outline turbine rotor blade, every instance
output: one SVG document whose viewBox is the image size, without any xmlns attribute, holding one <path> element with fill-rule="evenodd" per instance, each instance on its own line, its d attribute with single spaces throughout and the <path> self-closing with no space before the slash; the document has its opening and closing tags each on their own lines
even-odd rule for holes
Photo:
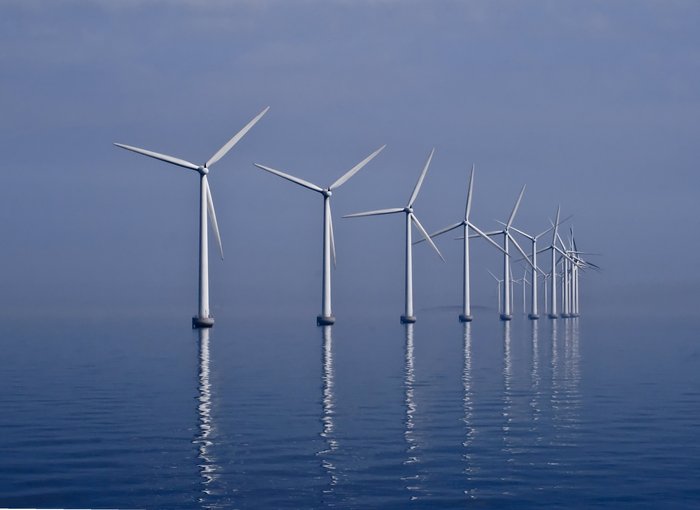
<svg viewBox="0 0 700 510">
<path fill-rule="evenodd" d="M 515 205 L 508 220 L 506 228 L 509 228 L 512 224 L 518 209 L 524 193 L 526 185 L 523 185 L 523 186 L 517 200 Z"/>
<path fill-rule="evenodd" d="M 557 212 L 554 224 L 553 236 L 552 241 L 552 245 L 555 245 L 557 236 L 558 234 L 558 227 L 560 223 L 560 205 L 558 205 L 557 210 Z"/>
<path fill-rule="evenodd" d="M 209 184 L 206 178 L 204 180 L 206 189 L 208 214 L 211 221 L 211 225 L 218 243 L 221 258 L 223 261 L 224 257 L 222 243 L 219 230 L 215 211 L 212 197 Z"/>
<path fill-rule="evenodd" d="M 554 224 L 550 219 L 551 226 L 547 229 L 536 235 L 535 238 L 537 239 L 543 235 L 550 231 L 554 228 Z M 559 221 L 557 225 L 560 225 L 566 222 L 572 218 L 573 218 L 573 215 L 570 215 L 565 218 Z"/>
<path fill-rule="evenodd" d="M 471 208 L 472 200 L 473 182 L 475 167 L 473 163 L 469 179 L 467 198 L 465 209 L 465 221 L 468 221 Z"/>
<path fill-rule="evenodd" d="M 435 151 L 434 147 L 430 153 L 422 171 L 412 193 L 412 194 L 408 202 L 407 207 L 411 207 L 415 201 L 419 192 L 426 174 L 430 165 L 433 156 Z"/>
<path fill-rule="evenodd" d="M 433 238 L 450 231 L 454 229 L 464 225 L 463 221 L 447 227 L 446 227 L 431 234 L 430 235 L 431 238 Z M 424 239 L 419 239 L 421 240 L 414 241 L 413 244 L 418 244 L 424 242 Z"/>
<path fill-rule="evenodd" d="M 115 146 L 147 156 L 156 159 L 189 169 L 199 171 L 199 166 L 185 160 L 166 155 L 132 146 L 118 143 L 114 143 Z"/>
<path fill-rule="evenodd" d="M 266 114 L 270 107 L 268 106 L 260 113 L 255 117 L 235 135 L 208 160 L 204 166 L 208 168 L 217 162 L 232 149 L 259 120 Z"/>
<path fill-rule="evenodd" d="M 361 169 L 367 164 L 383 150 L 386 146 L 386 144 L 376 150 L 371 154 L 347 172 L 332 184 L 329 188 L 331 191 L 338 188 L 348 180 Z"/>
<path fill-rule="evenodd" d="M 528 234 L 523 231 L 511 226 L 510 228 L 516 232 L 517 233 L 531 240 L 535 240 L 535 237 L 532 236 Z"/>
<path fill-rule="evenodd" d="M 369 211 L 344 215 L 343 218 L 361 217 L 370 216 L 392 214 L 402 212 L 404 212 L 404 208 L 391 208 L 389 209 L 385 209 Z"/>
<path fill-rule="evenodd" d="M 508 238 L 510 239 L 516 248 L 521 254 L 524 258 L 524 259 L 533 269 L 537 269 L 532 262 L 529 257 L 522 248 L 513 236 L 508 233 L 507 234 Z"/>
<path fill-rule="evenodd" d="M 502 231 L 489 233 L 483 233 L 480 229 L 470 222 L 468 222 L 468 226 L 473 230 L 480 236 L 486 240 L 490 243 L 500 251 L 505 254 L 508 255 L 503 248 L 494 241 L 488 236 L 498 234 L 504 233 Z"/>
<path fill-rule="evenodd" d="M 321 193 L 325 191 L 320 187 L 307 181 L 282 172 L 260 164 L 254 163 L 255 166 L 261 169 L 276 175 L 290 181 L 314 191 Z"/>
<path fill-rule="evenodd" d="M 425 239 L 431 246 L 442 260 L 445 262 L 445 260 L 443 256 L 437 247 L 432 240 L 427 232 L 414 214 L 410 214 L 410 217 L 413 222 Z"/>
</svg>

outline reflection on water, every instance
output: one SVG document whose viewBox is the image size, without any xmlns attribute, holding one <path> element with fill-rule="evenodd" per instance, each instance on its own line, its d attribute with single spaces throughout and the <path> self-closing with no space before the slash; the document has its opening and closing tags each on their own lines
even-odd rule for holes
<svg viewBox="0 0 700 510">
<path fill-rule="evenodd" d="M 419 450 L 419 443 L 415 431 L 415 415 L 417 408 L 414 391 L 415 380 L 413 324 L 405 324 L 405 330 L 406 336 L 405 353 L 404 389 L 405 391 L 404 401 L 405 405 L 405 421 L 404 438 L 407 446 L 406 451 L 406 458 L 403 465 L 410 466 L 415 465 L 421 461 L 418 456 Z M 402 479 L 406 484 L 406 488 L 411 492 L 411 500 L 417 499 L 415 492 L 420 489 L 420 475 L 417 470 L 405 475 Z"/>
<path fill-rule="evenodd" d="M 557 445 L 568 449 L 578 446 L 579 437 L 581 404 L 580 381 L 580 353 L 578 345 L 579 334 L 578 330 L 579 324 L 577 319 L 570 319 L 563 324 L 563 340 L 559 334 L 556 324 L 553 324 L 552 337 L 552 386 L 551 391 L 552 423 L 554 430 L 553 442 Z M 558 464 L 570 463 L 570 455 L 558 459 Z"/>
<path fill-rule="evenodd" d="M 210 379 L 210 328 L 199 328 L 199 371 L 198 402 L 199 430 L 193 442 L 198 448 L 199 467 L 201 479 L 201 493 L 199 501 L 203 508 L 213 508 L 207 501 L 207 497 L 212 494 L 211 484 L 218 478 L 216 461 L 212 452 L 213 443 L 212 438 L 215 431 L 212 419 L 212 395 Z"/>
<path fill-rule="evenodd" d="M 511 435 L 511 430 L 513 423 L 513 367 L 511 339 L 511 321 L 503 321 L 503 342 L 504 350 L 503 379 L 504 383 L 503 400 L 503 422 L 502 426 L 503 440 L 503 447 L 507 462 L 513 462 L 513 456 L 514 450 L 513 439 Z"/>
<path fill-rule="evenodd" d="M 538 422 L 540 421 L 542 412 L 542 390 L 541 385 L 540 362 L 539 327 L 539 321 L 532 319 L 531 325 L 532 362 L 531 365 L 531 398 L 530 402 L 531 414 L 531 430 L 535 431 L 538 430 Z M 542 439 L 541 430 L 536 438 L 536 442 L 540 443 Z"/>
<path fill-rule="evenodd" d="M 471 322 L 463 322 L 463 362 L 462 381 L 464 394 L 463 399 L 463 404 L 464 420 L 466 431 L 466 438 L 463 444 L 465 451 L 463 458 L 466 463 L 465 471 L 467 475 L 468 486 L 465 490 L 465 494 L 472 500 L 475 496 L 475 490 L 473 484 L 473 478 L 477 471 L 474 465 L 474 457 L 472 453 L 472 447 L 476 437 L 476 429 L 473 418 L 474 410 L 473 380 L 472 371 L 472 343 Z"/>
<path fill-rule="evenodd" d="M 332 326 L 322 326 L 322 415 L 321 419 L 322 427 L 322 431 L 320 435 L 325 442 L 325 448 L 318 452 L 322 466 L 328 477 L 328 488 L 324 489 L 324 493 L 331 493 L 334 489 L 338 482 L 338 478 L 332 456 L 339 446 L 338 442 L 334 435 L 334 416 L 335 412 L 334 393 L 334 372 L 332 338 Z"/>
</svg>

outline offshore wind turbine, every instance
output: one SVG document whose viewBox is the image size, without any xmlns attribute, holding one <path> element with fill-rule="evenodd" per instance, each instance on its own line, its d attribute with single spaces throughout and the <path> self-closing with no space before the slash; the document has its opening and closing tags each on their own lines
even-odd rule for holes
<svg viewBox="0 0 700 510">
<path fill-rule="evenodd" d="M 331 256 L 335 267 L 336 257 L 330 199 L 334 191 L 345 183 L 384 149 L 387 145 L 383 145 L 344 174 L 329 186 L 325 188 L 296 177 L 257 163 L 254 163 L 256 167 L 276 175 L 308 189 L 320 193 L 323 197 L 323 247 L 322 298 L 321 313 L 317 318 L 317 325 L 323 326 L 335 324 L 335 318 L 332 313 L 331 298 Z"/>
<path fill-rule="evenodd" d="M 498 310 L 499 314 L 502 313 L 502 309 L 501 290 L 501 285 L 503 282 L 503 280 L 499 279 L 496 275 L 489 270 L 488 269 L 489 274 L 495 279 L 497 283 L 498 301 Z"/>
<path fill-rule="evenodd" d="M 572 259 L 564 251 L 557 246 L 557 242 L 560 238 L 558 232 L 558 228 L 561 222 L 560 219 L 560 206 L 558 206 L 555 220 L 552 224 L 553 228 L 553 235 L 551 245 L 537 252 L 540 253 L 550 250 L 551 252 L 551 265 L 550 298 L 551 302 L 549 314 L 549 319 L 555 319 L 559 316 L 557 312 L 557 262 L 556 255 L 558 253 L 567 260 Z"/>
<path fill-rule="evenodd" d="M 200 178 L 199 238 L 199 280 L 198 313 L 192 320 L 192 328 L 211 328 L 215 321 L 210 312 L 209 301 L 208 242 L 208 219 L 209 219 L 217 241 L 222 259 L 223 259 L 223 250 L 212 197 L 207 176 L 211 167 L 227 154 L 268 111 L 270 107 L 266 107 L 263 111 L 258 114 L 211 157 L 206 163 L 198 165 L 185 160 L 151 151 L 119 143 L 113 144 L 119 147 L 181 167 L 196 171 Z"/>
<path fill-rule="evenodd" d="M 472 167 L 469 179 L 464 218 L 462 221 L 446 227 L 429 235 L 433 238 L 458 228 L 462 226 L 463 232 L 463 247 L 463 303 L 462 312 L 459 316 L 460 322 L 470 322 L 472 319 L 471 311 L 470 288 L 470 271 L 469 228 L 488 241 L 499 250 L 503 252 L 503 249 L 470 221 L 469 217 L 472 204 L 472 198 L 474 171 L 474 164 Z M 424 241 L 420 239 L 413 244 L 417 244 Z"/>
<path fill-rule="evenodd" d="M 545 275 L 543 271 L 537 267 L 537 242 L 539 238 L 553 229 L 555 225 L 549 226 L 549 228 L 534 236 L 527 233 L 514 227 L 511 227 L 514 231 L 530 240 L 531 242 L 531 259 L 532 263 L 531 272 L 531 277 L 532 281 L 531 286 L 531 310 L 527 317 L 531 320 L 535 320 L 539 319 L 538 302 L 538 291 L 537 287 L 538 271 Z M 560 223 L 567 221 L 570 217 L 561 221 Z"/>
<path fill-rule="evenodd" d="M 521 190 L 517 200 L 508 220 L 503 229 L 486 233 L 486 236 L 503 235 L 503 249 L 501 250 L 504 254 L 503 267 L 503 274 L 504 286 L 502 311 L 500 315 L 501 320 L 507 321 L 512 319 L 511 307 L 511 286 L 510 282 L 511 278 L 509 265 L 510 263 L 510 251 L 509 253 L 510 241 L 514 245 L 531 267 L 535 268 L 535 266 L 524 251 L 511 234 L 510 230 L 524 193 L 525 189 L 525 184 Z"/>
<path fill-rule="evenodd" d="M 412 252 L 412 225 L 415 225 L 421 234 L 444 262 L 444 258 L 416 216 L 413 209 L 413 205 L 417 197 L 431 162 L 435 149 L 432 149 L 410 197 L 405 207 L 399 208 L 393 208 L 356 213 L 343 216 L 345 218 L 371 216 L 401 213 L 405 213 L 405 230 L 406 234 L 405 257 L 405 312 L 401 317 L 401 322 L 406 324 L 415 323 L 416 319 L 413 308 L 413 275 Z"/>
</svg>

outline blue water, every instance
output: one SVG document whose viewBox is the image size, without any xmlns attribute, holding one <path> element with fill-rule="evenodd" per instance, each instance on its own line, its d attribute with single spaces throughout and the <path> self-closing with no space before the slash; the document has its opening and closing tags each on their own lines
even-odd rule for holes
<svg viewBox="0 0 700 510">
<path fill-rule="evenodd" d="M 456 321 L 457 310 L 421 310 L 415 326 L 399 325 L 398 316 L 368 318 L 360 323 L 341 318 L 334 327 L 316 328 L 312 315 L 266 323 L 220 313 L 209 336 L 187 329 L 188 317 L 95 320 L 84 325 L 69 319 L 45 319 L 23 324 L 7 322 L 0 325 L 3 366 L 0 375 L 0 507 L 192 508 L 697 508 L 700 503 L 700 358 L 696 326 L 692 320 L 650 320 L 589 316 L 567 320 L 530 322 L 518 315 L 510 325 L 499 322 L 494 311 L 465 326 Z"/>
</svg>

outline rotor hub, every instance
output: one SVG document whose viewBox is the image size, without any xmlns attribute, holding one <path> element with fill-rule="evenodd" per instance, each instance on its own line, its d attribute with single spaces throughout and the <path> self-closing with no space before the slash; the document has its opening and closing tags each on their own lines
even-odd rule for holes
<svg viewBox="0 0 700 510">
<path fill-rule="evenodd" d="M 202 175 L 206 175 L 209 173 L 209 169 L 205 166 L 201 166 L 198 168 L 198 172 Z"/>
<path fill-rule="evenodd" d="M 329 189 L 324 189 L 323 192 L 324 197 L 328 197 L 332 196 L 332 191 Z"/>
<path fill-rule="evenodd" d="M 405 207 L 404 210 L 404 212 L 409 214 L 413 213 L 413 208 L 411 207 Z"/>
</svg>

